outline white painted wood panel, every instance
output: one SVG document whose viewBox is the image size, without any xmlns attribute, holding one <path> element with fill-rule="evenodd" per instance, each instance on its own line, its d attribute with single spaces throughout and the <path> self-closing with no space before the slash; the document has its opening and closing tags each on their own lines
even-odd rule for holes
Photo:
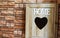
<svg viewBox="0 0 60 38">
<path fill-rule="evenodd" d="M 56 31 L 55 26 L 55 18 L 56 12 L 56 8 L 55 4 L 26 4 L 26 38 L 55 38 L 55 29 Z M 40 17 L 41 18 L 45 17 L 49 20 L 48 21 L 45 27 L 41 29 L 39 29 L 36 25 L 34 21 L 36 17 Z M 36 8 L 39 9 L 48 9 L 49 10 L 48 14 L 49 12 L 49 15 L 45 15 L 41 14 L 40 15 L 38 14 L 34 14 L 34 11 L 32 11 Z M 40 10 L 40 11 L 41 11 L 42 10 Z M 43 10 L 43 11 L 44 11 L 45 10 Z M 46 14 L 47 14 L 47 13 L 46 12 Z"/>
</svg>

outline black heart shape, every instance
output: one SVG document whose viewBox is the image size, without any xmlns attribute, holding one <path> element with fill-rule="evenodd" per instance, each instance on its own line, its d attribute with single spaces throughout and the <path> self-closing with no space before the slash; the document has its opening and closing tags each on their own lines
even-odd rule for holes
<svg viewBox="0 0 60 38">
<path fill-rule="evenodd" d="M 46 26 L 48 19 L 45 17 L 41 18 L 37 17 L 35 18 L 35 22 L 38 28 L 41 29 L 45 26 Z"/>
</svg>

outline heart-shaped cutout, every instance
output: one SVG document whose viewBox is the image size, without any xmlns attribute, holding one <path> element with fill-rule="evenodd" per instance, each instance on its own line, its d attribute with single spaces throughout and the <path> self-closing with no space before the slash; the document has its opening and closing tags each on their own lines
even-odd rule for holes
<svg viewBox="0 0 60 38">
<path fill-rule="evenodd" d="M 41 29 L 46 26 L 46 25 L 48 21 L 49 20 L 45 17 L 41 18 L 37 17 L 35 19 L 35 23 L 39 29 Z"/>
</svg>

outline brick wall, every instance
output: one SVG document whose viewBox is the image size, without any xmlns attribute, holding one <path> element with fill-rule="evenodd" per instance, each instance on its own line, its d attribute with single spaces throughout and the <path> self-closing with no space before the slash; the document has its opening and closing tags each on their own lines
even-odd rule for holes
<svg viewBox="0 0 60 38">
<path fill-rule="evenodd" d="M 25 6 L 24 4 L 20 4 L 19 0 L 17 3 L 17 0 L 16 1 L 16 2 L 13 0 L 2 0 L 4 1 L 0 0 L 0 38 L 24 38 L 25 36 L 25 9 L 26 11 Z"/>
</svg>

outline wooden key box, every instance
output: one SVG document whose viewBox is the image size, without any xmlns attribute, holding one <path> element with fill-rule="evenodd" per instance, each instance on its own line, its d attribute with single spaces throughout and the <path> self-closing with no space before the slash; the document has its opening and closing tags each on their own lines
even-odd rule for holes
<svg viewBox="0 0 60 38">
<path fill-rule="evenodd" d="M 57 10 L 57 5 L 55 4 L 57 4 L 56 0 L 0 0 L 0 38 L 56 38 L 57 36 L 57 25 L 58 20 L 57 17 L 58 19 L 57 15 L 58 17 Z"/>
</svg>

